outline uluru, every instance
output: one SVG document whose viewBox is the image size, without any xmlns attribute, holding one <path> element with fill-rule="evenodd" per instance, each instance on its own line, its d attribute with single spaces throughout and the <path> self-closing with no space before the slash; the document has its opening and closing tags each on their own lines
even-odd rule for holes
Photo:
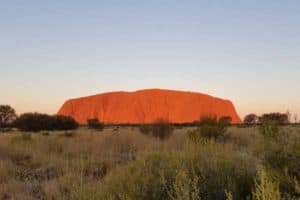
<svg viewBox="0 0 300 200">
<path fill-rule="evenodd" d="M 58 111 L 58 115 L 72 116 L 79 124 L 86 124 L 88 119 L 92 119 L 96 118 L 103 123 L 112 124 L 135 124 L 152 123 L 158 119 L 165 119 L 172 123 L 190 123 L 200 119 L 202 116 L 215 116 L 219 118 L 224 116 L 228 116 L 232 118 L 232 123 L 242 123 L 231 101 L 200 93 L 192 92 L 170 90 L 158 89 L 148 89 L 131 92 L 111 92 L 90 96 L 67 100 Z"/>
</svg>

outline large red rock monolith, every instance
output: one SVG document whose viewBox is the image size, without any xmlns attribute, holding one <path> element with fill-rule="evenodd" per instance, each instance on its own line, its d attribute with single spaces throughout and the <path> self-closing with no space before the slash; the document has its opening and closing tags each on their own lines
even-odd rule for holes
<svg viewBox="0 0 300 200">
<path fill-rule="evenodd" d="M 112 124 L 132 124 L 151 123 L 158 119 L 162 118 L 173 123 L 189 123 L 198 120 L 204 116 L 215 116 L 219 118 L 223 116 L 230 116 L 232 119 L 232 123 L 242 123 L 231 101 L 222 99 L 199 93 L 156 89 L 150 89 L 148 90 L 142 90 L 134 92 L 114 92 L 79 98 L 66 101 L 60 109 L 58 114 L 72 117 L 81 124 L 86 124 L 88 119 L 97 118 L 102 122 Z"/>
</svg>

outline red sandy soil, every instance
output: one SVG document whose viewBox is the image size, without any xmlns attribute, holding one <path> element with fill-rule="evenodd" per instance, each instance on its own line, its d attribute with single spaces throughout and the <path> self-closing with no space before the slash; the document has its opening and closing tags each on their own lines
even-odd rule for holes
<svg viewBox="0 0 300 200">
<path fill-rule="evenodd" d="M 230 116 L 232 119 L 232 123 L 242 123 L 231 101 L 213 97 L 205 94 L 190 92 L 156 89 L 149 89 L 132 92 L 114 92 L 79 98 L 66 101 L 60 109 L 58 113 L 59 115 L 72 116 L 75 120 L 81 124 L 86 124 L 88 119 L 97 118 L 102 122 L 112 124 L 132 124 L 151 123 L 159 119 L 164 119 L 174 123 L 189 123 L 198 120 L 204 116 L 215 116 L 219 118 L 223 116 Z"/>
</svg>

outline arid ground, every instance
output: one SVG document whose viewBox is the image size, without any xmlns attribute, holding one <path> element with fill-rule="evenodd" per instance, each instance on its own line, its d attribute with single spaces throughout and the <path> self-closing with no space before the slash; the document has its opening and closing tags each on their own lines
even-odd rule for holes
<svg viewBox="0 0 300 200">
<path fill-rule="evenodd" d="M 188 133 L 196 127 L 177 127 L 171 137 L 165 141 L 142 134 L 138 127 L 109 127 L 100 132 L 100 131 L 81 128 L 75 131 L 55 132 L 23 133 L 15 131 L 0 134 L 0 199 L 123 199 L 244 199 L 299 199 L 300 149 L 300 128 L 296 126 L 281 127 L 283 136 L 279 139 L 267 138 L 261 135 L 257 127 L 230 127 L 226 132 L 226 136 L 221 139 L 192 141 Z"/>
</svg>

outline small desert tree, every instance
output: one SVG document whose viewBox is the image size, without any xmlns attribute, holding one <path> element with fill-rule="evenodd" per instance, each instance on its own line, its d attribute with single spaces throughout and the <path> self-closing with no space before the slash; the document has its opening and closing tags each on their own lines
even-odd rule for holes
<svg viewBox="0 0 300 200">
<path fill-rule="evenodd" d="M 244 119 L 244 124 L 249 126 L 254 125 L 258 123 L 258 116 L 255 114 L 251 113 L 251 114 L 246 115 Z"/>
<path fill-rule="evenodd" d="M 0 105 L 0 128 L 4 128 L 7 127 L 14 122 L 17 116 L 16 115 L 15 111 L 11 106 L 7 105 Z"/>
</svg>

